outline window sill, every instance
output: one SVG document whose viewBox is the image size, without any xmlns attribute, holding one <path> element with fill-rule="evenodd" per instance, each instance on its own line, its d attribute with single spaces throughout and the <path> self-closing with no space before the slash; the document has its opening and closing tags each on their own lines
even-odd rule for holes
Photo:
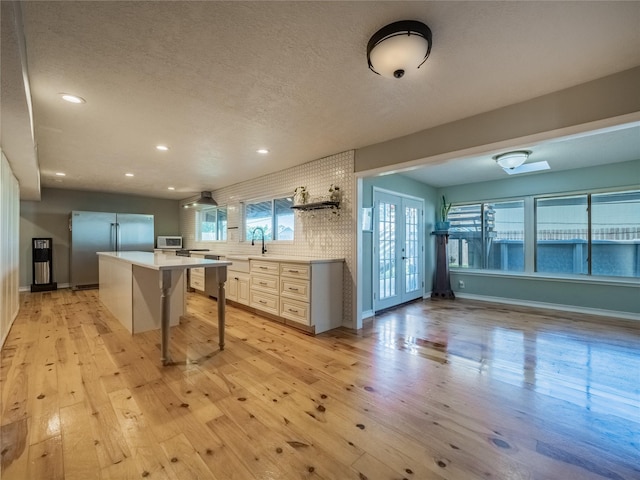
<svg viewBox="0 0 640 480">
<path fill-rule="evenodd" d="M 521 279 L 533 280 L 538 281 L 586 284 L 594 285 L 621 286 L 627 287 L 634 286 L 640 286 L 640 278 L 628 277 L 582 276 L 584 275 L 558 275 L 539 273 L 541 274 L 493 271 L 488 270 L 450 268 L 451 275 L 460 274 L 475 276 Z"/>
</svg>

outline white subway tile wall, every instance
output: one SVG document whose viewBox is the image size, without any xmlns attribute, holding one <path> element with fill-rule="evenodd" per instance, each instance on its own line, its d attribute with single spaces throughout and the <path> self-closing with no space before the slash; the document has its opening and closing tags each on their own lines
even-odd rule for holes
<svg viewBox="0 0 640 480">
<path fill-rule="evenodd" d="M 353 328 L 353 305 L 355 268 L 356 264 L 354 245 L 355 225 L 354 150 L 327 157 L 258 178 L 213 191 L 213 197 L 220 206 L 227 206 L 228 218 L 227 242 L 196 242 L 196 211 L 192 209 L 181 209 L 181 232 L 185 248 L 207 248 L 218 254 L 240 254 L 260 255 L 260 242 L 254 246 L 243 240 L 242 215 L 242 203 L 259 199 L 266 199 L 288 195 L 292 196 L 296 187 L 306 186 L 311 200 L 317 197 L 328 197 L 331 184 L 340 187 L 342 198 L 339 210 L 331 209 L 295 212 L 295 235 L 293 241 L 267 243 L 268 255 L 316 258 L 345 258 L 344 271 L 343 326 Z"/>
</svg>

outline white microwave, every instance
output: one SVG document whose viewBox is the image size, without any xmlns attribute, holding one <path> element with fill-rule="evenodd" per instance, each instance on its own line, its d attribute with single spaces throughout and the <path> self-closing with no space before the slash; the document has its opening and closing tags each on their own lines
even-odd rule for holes
<svg viewBox="0 0 640 480">
<path fill-rule="evenodd" d="M 157 249 L 182 249 L 182 236 L 157 236 Z"/>
</svg>

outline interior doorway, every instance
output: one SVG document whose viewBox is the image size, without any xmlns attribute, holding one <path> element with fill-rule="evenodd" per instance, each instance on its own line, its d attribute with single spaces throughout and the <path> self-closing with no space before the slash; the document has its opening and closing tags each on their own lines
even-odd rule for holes
<svg viewBox="0 0 640 480">
<path fill-rule="evenodd" d="M 373 268 L 374 273 L 373 286 L 373 306 L 374 312 L 389 308 L 422 297 L 424 289 L 424 200 L 417 198 L 403 195 L 399 193 L 373 188 L 374 217 Z"/>
</svg>

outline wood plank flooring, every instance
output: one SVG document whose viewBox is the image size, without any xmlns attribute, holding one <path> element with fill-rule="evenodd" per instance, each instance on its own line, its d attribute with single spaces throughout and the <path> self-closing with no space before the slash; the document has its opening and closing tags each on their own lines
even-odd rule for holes
<svg viewBox="0 0 640 480">
<path fill-rule="evenodd" d="M 312 337 L 232 307 L 227 307 L 227 346 L 223 352 L 217 351 L 216 302 L 197 294 L 188 294 L 188 314 L 171 332 L 171 355 L 177 364 L 165 367 L 160 364 L 159 331 L 131 336 L 99 302 L 97 291 L 21 293 L 21 311 L 1 352 L 1 476 L 3 480 L 76 479 L 343 479 L 366 480 L 581 479 L 640 480 L 640 322 L 462 301 L 423 301 L 385 312 L 359 333 L 341 329 Z"/>
</svg>

